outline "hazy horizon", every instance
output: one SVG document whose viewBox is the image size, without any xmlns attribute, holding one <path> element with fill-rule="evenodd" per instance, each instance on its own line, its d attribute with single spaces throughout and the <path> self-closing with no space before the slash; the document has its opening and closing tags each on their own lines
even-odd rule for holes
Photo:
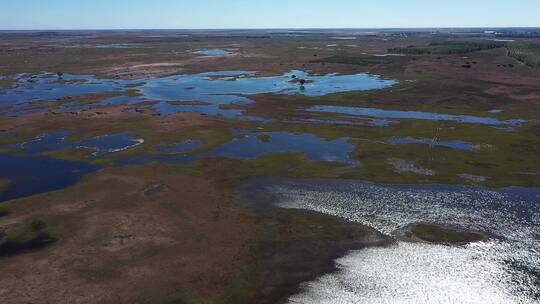
<svg viewBox="0 0 540 304">
<path fill-rule="evenodd" d="M 157 29 L 186 30 L 201 29 L 205 30 L 256 29 L 380 29 L 435 28 L 533 28 L 540 27 L 540 18 L 536 18 L 540 10 L 540 2 L 533 0 L 525 0 L 509 2 L 480 0 L 473 3 L 464 0 L 446 1 L 411 0 L 406 2 L 394 0 L 368 1 L 361 2 L 352 0 L 320 1 L 298 0 L 294 2 L 282 0 L 264 2 L 243 0 L 221 1 L 213 0 L 183 1 L 164 0 L 157 3 L 146 0 L 119 0 L 112 2 L 104 0 L 87 1 L 73 0 L 51 0 L 46 2 L 37 0 L 23 0 L 16 2 L 5 0 L 0 0 L 2 4 L 0 15 L 0 30 L 127 30 L 131 29 L 146 30 Z"/>
<path fill-rule="evenodd" d="M 461 27 L 455 26 L 457 27 L 351 27 L 347 28 L 341 27 L 318 27 L 304 28 L 300 27 L 296 28 L 286 27 L 260 28 L 176 28 L 61 28 L 27 29 L 0 29 L 0 32 L 28 32 L 51 31 L 268 31 L 277 30 L 304 31 L 329 31 L 333 30 L 352 31 L 358 31 L 381 30 L 385 31 L 398 30 L 470 30 L 490 30 L 505 29 L 528 30 L 526 29 L 540 30 L 540 26 L 489 26 L 467 27 Z"/>
</svg>

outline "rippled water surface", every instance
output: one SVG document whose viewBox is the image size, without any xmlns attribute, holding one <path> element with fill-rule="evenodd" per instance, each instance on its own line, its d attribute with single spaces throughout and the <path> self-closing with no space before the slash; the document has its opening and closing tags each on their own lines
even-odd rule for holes
<svg viewBox="0 0 540 304">
<path fill-rule="evenodd" d="M 467 186 L 423 185 L 383 185 L 351 181 L 306 181 L 269 179 L 256 181 L 246 188 L 261 201 L 275 202 L 282 207 L 314 210 L 370 225 L 388 234 L 411 223 L 424 222 L 453 225 L 468 229 L 483 231 L 493 236 L 489 241 L 457 247 L 419 243 L 398 242 L 395 246 L 355 251 L 337 261 L 339 271 L 304 285 L 304 291 L 290 298 L 290 303 L 537 303 L 540 299 L 540 242 L 533 236 L 540 228 L 540 188 L 515 188 L 495 189 Z"/>
</svg>

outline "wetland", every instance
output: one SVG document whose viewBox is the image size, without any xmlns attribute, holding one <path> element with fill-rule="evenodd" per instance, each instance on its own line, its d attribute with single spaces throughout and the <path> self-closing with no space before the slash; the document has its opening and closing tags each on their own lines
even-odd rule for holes
<svg viewBox="0 0 540 304">
<path fill-rule="evenodd" d="M 0 32 L 0 254 L 0 267 L 3 303 L 37 302 L 74 303 L 179 303 L 424 303 L 442 302 L 475 303 L 536 303 L 540 298 L 539 233 L 540 221 L 540 70 L 534 64 L 537 38 L 516 38 L 516 42 L 486 40 L 485 33 L 460 33 L 459 37 L 419 32 L 279 31 L 220 31 Z"/>
</svg>

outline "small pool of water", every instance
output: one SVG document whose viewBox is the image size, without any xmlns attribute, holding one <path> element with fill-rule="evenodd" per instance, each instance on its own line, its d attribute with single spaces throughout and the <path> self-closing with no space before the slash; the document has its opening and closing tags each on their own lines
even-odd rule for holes
<svg viewBox="0 0 540 304">
<path fill-rule="evenodd" d="M 462 150 L 467 150 L 471 151 L 476 149 L 474 144 L 473 144 L 458 140 L 447 141 L 435 139 L 420 139 L 409 137 L 393 137 L 388 141 L 392 144 L 395 145 L 418 144 L 433 146 L 447 147 L 448 148 Z"/>
<path fill-rule="evenodd" d="M 117 152 L 138 146 L 145 141 L 141 139 L 134 139 L 127 132 L 122 133 L 100 136 L 76 141 L 72 141 L 65 139 L 69 136 L 75 134 L 75 132 L 64 130 L 60 130 L 40 135 L 33 139 L 19 145 L 23 152 L 31 154 L 58 150 L 70 148 L 87 149 L 94 150 L 91 156 L 98 157 L 108 154 Z"/>
<path fill-rule="evenodd" d="M 230 55 L 234 54 L 234 50 L 230 49 L 205 49 L 207 50 L 202 50 L 194 51 L 193 54 L 207 56 L 221 56 Z"/>
<path fill-rule="evenodd" d="M 358 166 L 358 161 L 352 158 L 350 154 L 354 148 L 348 141 L 348 138 L 343 138 L 332 140 L 327 140 L 320 138 L 315 135 L 306 133 L 298 134 L 286 132 L 249 132 L 237 131 L 233 140 L 218 147 L 202 155 L 207 156 L 213 156 L 250 159 L 256 158 L 269 153 L 282 152 L 300 152 L 304 154 L 306 159 L 310 160 L 336 162 L 340 162 Z"/>
<path fill-rule="evenodd" d="M 512 188 L 493 189 L 475 186 L 445 185 L 393 185 L 368 183 L 359 181 L 317 180 L 259 179 L 248 183 L 244 188 L 241 200 L 257 204 L 313 210 L 369 225 L 390 235 L 411 223 L 423 222 L 453 225 L 466 229 L 481 231 L 493 236 L 491 240 L 458 247 L 419 243 L 398 242 L 395 246 L 354 251 L 336 261 L 339 271 L 305 284 L 302 292 L 290 298 L 289 303 L 504 303 L 537 303 L 540 299 L 540 243 L 535 237 L 540 226 L 540 188 Z"/>
<path fill-rule="evenodd" d="M 454 121 L 462 123 L 479 124 L 493 125 L 498 126 L 500 125 L 519 126 L 527 121 L 519 119 L 507 120 L 500 120 L 494 117 L 490 117 L 466 115 L 457 115 L 437 113 L 432 112 L 414 111 L 387 110 L 376 108 L 338 106 L 319 105 L 309 108 L 308 111 L 316 112 L 348 114 L 348 115 L 374 117 L 392 119 L 413 119 L 426 120 L 449 121 Z"/>
<path fill-rule="evenodd" d="M 36 157 L 18 156 L 6 153 L 0 153 L 0 179 L 6 179 L 10 182 L 8 187 L 0 192 L 0 202 L 61 189 L 72 185 L 79 181 L 85 175 L 99 169 L 100 167 L 86 162 L 70 161 L 61 160 L 45 157 Z"/>
</svg>

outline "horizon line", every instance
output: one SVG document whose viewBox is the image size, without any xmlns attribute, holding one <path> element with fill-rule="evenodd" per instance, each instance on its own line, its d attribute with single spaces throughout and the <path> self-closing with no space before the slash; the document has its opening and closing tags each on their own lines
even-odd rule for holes
<svg viewBox="0 0 540 304">
<path fill-rule="evenodd" d="M 540 26 L 429 26 L 431 27 L 423 26 L 416 27 L 412 26 L 410 27 L 263 27 L 243 28 L 239 27 L 207 28 L 58 28 L 14 29 L 0 29 L 1 32 L 12 31 L 116 31 L 114 30 L 123 31 L 141 31 L 145 30 L 158 31 L 172 31 L 176 30 L 189 31 L 198 31 L 207 30 L 211 31 L 228 30 L 402 30 L 425 29 L 425 30 L 432 29 L 540 29 Z"/>
</svg>

